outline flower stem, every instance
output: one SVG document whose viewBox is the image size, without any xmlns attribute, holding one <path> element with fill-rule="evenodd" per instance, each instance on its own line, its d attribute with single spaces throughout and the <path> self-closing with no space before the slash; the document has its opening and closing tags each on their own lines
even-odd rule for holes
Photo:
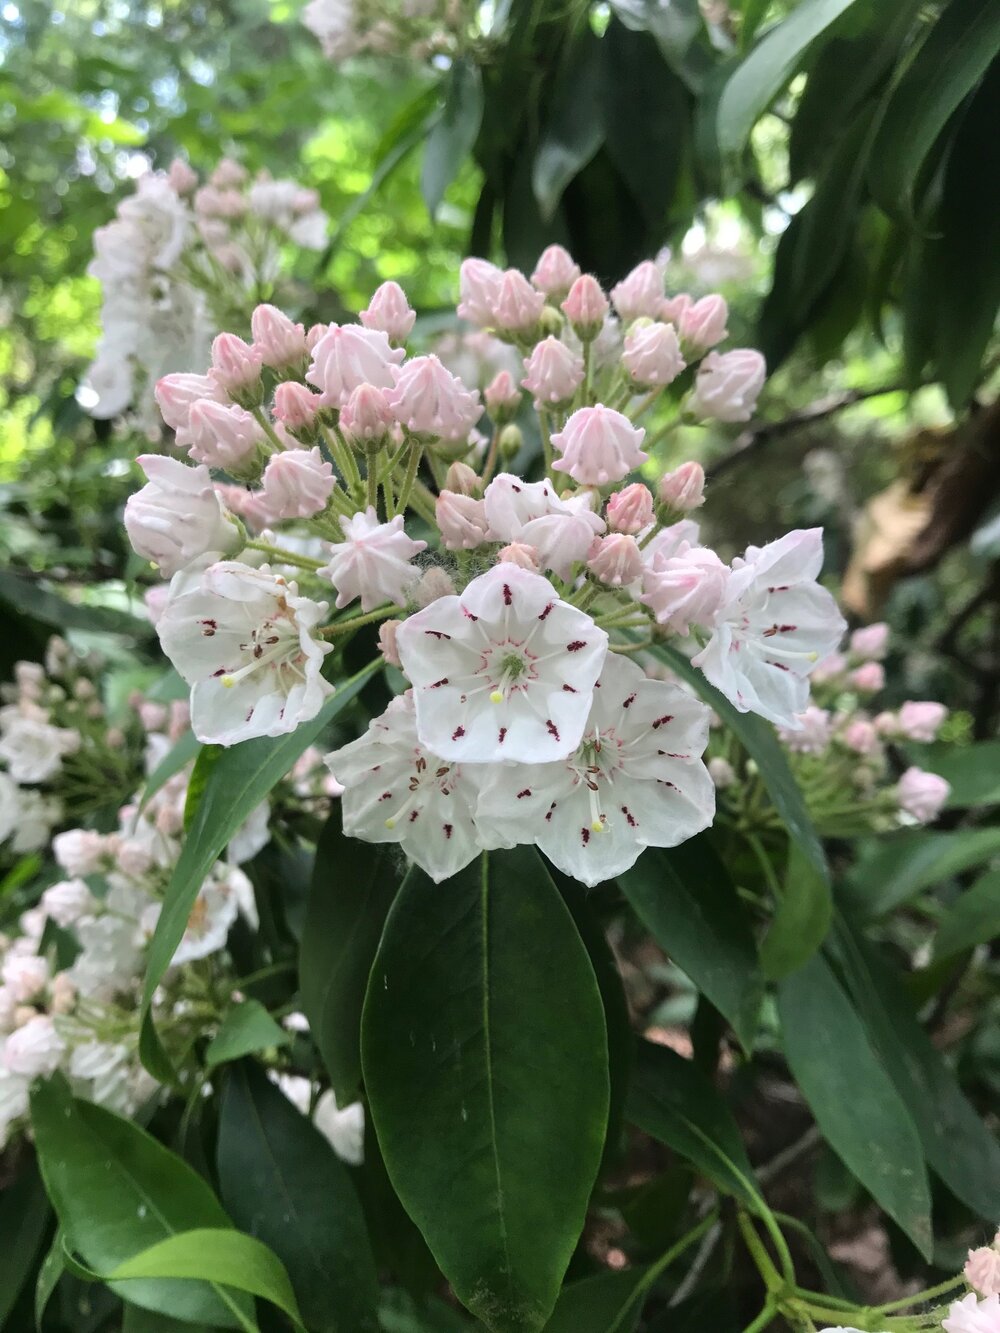
<svg viewBox="0 0 1000 1333">
<path fill-rule="evenodd" d="M 265 542 L 257 540 L 251 540 L 246 543 L 248 548 L 266 553 L 277 562 L 292 565 L 315 573 L 323 567 L 323 562 L 316 560 L 287 551 Z"/>
<path fill-rule="evenodd" d="M 333 637 L 340 634 L 352 631 L 362 626 L 387 617 L 395 613 L 399 609 L 394 605 L 387 605 L 368 613 L 332 623 L 320 631 L 323 637 Z"/>
</svg>

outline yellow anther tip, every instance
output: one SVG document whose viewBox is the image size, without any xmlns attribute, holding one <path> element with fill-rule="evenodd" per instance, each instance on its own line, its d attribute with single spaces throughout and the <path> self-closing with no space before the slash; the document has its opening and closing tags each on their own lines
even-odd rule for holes
<svg viewBox="0 0 1000 1333">
<path fill-rule="evenodd" d="M 599 833 L 604 831 L 605 827 L 604 823 L 599 820 L 594 820 L 591 826 L 591 830 L 595 833 Z"/>
<path fill-rule="evenodd" d="M 396 824 L 396 820 L 393 818 L 387 818 L 384 822 L 384 827 L 389 830 L 392 830 Z"/>
<path fill-rule="evenodd" d="M 502 691 L 493 691 L 490 695 L 490 699 L 492 703 L 497 704 L 502 703 L 504 698 Z"/>
<path fill-rule="evenodd" d="M 234 686 L 235 682 L 234 678 L 230 675 L 226 675 L 221 678 L 222 685 L 226 688 L 231 688 Z"/>
</svg>

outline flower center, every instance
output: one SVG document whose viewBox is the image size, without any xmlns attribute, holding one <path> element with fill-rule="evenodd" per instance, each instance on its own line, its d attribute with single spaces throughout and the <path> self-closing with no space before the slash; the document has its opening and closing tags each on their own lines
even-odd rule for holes
<svg viewBox="0 0 1000 1333">
<path fill-rule="evenodd" d="M 419 806 L 428 785 L 437 785 L 443 795 L 447 795 L 455 784 L 458 774 L 457 766 L 450 765 L 430 756 L 433 770 L 428 763 L 428 757 L 418 750 L 415 759 L 415 771 L 409 780 L 408 788 L 409 794 L 396 811 L 384 821 L 384 827 L 390 831 L 403 821 L 415 822 L 420 814 Z"/>
<path fill-rule="evenodd" d="M 599 784 L 601 779 L 610 780 L 621 765 L 620 753 L 621 743 L 612 729 L 602 733 L 596 729 L 590 736 L 585 736 L 572 762 L 579 781 L 585 785 L 588 795 L 591 817 L 591 832 L 602 833 L 606 827 L 599 800 Z"/>
<path fill-rule="evenodd" d="M 499 664 L 500 672 L 496 686 L 489 696 L 492 702 L 498 704 L 503 702 L 510 691 L 521 678 L 527 670 L 527 664 L 523 657 L 517 652 L 508 652 L 501 659 Z"/>
<path fill-rule="evenodd" d="M 239 645 L 241 653 L 249 654 L 249 661 L 239 669 L 222 674 L 220 678 L 224 687 L 231 688 L 239 681 L 262 667 L 291 664 L 294 655 L 290 650 L 298 643 L 291 627 L 265 620 L 262 625 L 252 630 L 249 640 Z"/>
</svg>

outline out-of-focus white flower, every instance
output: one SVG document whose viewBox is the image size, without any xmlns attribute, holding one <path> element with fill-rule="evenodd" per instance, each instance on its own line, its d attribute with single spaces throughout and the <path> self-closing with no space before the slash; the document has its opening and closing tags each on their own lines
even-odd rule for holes
<svg viewBox="0 0 1000 1333">
<path fill-rule="evenodd" d="M 58 727 L 40 719 L 22 714 L 14 705 L 0 709 L 0 759 L 6 763 L 10 777 L 17 783 L 30 784 L 47 781 L 59 771 L 63 758 L 79 749 L 81 741 L 80 733 L 74 730 Z"/>
<path fill-rule="evenodd" d="M 234 552 L 242 543 L 236 524 L 229 520 L 215 492 L 208 468 L 203 465 L 189 467 L 175 459 L 159 455 L 142 455 L 138 460 L 148 479 L 147 484 L 128 499 L 125 509 L 125 525 L 131 542 L 137 553 L 151 560 L 167 578 L 206 554 L 222 556 Z"/>
</svg>

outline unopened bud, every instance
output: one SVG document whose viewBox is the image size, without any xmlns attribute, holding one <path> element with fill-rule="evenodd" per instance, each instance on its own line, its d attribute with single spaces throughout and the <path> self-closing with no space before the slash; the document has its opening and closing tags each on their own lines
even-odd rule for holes
<svg viewBox="0 0 1000 1333">
<path fill-rule="evenodd" d="M 519 427 L 513 424 L 505 425 L 499 434 L 498 447 L 501 457 L 507 460 L 513 459 L 523 446 L 523 436 Z"/>
<path fill-rule="evenodd" d="M 689 461 L 680 465 L 677 469 L 665 474 L 660 480 L 658 493 L 661 504 L 676 512 L 687 513 L 704 504 L 704 495 L 705 475 L 703 467 L 695 461 Z"/>
<path fill-rule="evenodd" d="M 480 489 L 480 478 L 473 468 L 462 462 L 456 461 L 450 465 L 446 474 L 443 489 L 466 496 L 475 496 Z"/>
</svg>

